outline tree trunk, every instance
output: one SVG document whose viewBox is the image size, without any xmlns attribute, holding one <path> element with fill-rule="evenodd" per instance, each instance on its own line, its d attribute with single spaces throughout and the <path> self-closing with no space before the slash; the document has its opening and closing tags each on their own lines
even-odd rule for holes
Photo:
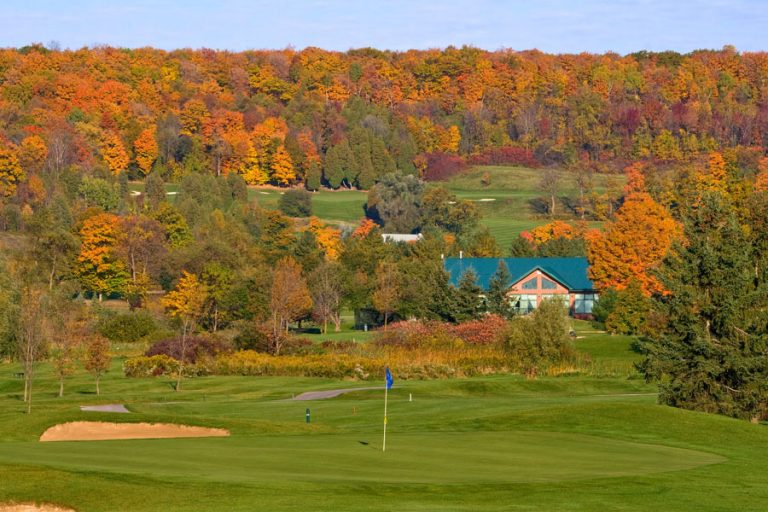
<svg viewBox="0 0 768 512">
<path fill-rule="evenodd" d="M 51 271 L 49 275 L 49 290 L 52 290 L 55 273 L 56 263 L 56 259 L 54 255 L 53 261 L 51 267 Z"/>
<path fill-rule="evenodd" d="M 58 397 L 63 397 L 64 391 L 64 379 L 62 378 L 60 378 L 59 383 L 59 390 Z"/>
<path fill-rule="evenodd" d="M 387 330 L 388 320 L 388 314 L 386 311 L 384 314 L 384 328 L 385 332 Z"/>
<path fill-rule="evenodd" d="M 181 387 L 181 382 L 183 373 L 185 356 L 186 348 L 186 339 L 188 327 L 187 321 L 184 321 L 182 329 L 181 352 L 181 357 L 180 357 L 178 374 L 175 389 L 176 392 L 180 391 Z"/>
<path fill-rule="evenodd" d="M 29 382 L 27 394 L 27 408 L 26 413 L 29 414 L 31 413 L 32 397 L 32 384 L 31 379 Z"/>
<path fill-rule="evenodd" d="M 96 378 L 96 393 L 98 397 L 100 394 L 100 386 L 99 388 L 100 375 L 97 375 Z"/>
</svg>

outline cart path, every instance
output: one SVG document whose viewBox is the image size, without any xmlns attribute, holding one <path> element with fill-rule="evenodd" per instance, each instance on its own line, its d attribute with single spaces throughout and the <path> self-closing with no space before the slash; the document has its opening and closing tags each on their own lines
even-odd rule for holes
<svg viewBox="0 0 768 512">
<path fill-rule="evenodd" d="M 82 406 L 79 408 L 83 411 L 101 412 L 124 413 L 131 413 L 123 404 L 108 404 L 106 405 Z"/>
<path fill-rule="evenodd" d="M 360 387 L 358 388 L 340 389 L 320 391 L 311 391 L 302 393 L 292 398 L 292 400 L 302 401 L 313 400 L 317 400 L 333 398 L 347 393 L 364 390 L 383 390 L 383 387 Z"/>
</svg>

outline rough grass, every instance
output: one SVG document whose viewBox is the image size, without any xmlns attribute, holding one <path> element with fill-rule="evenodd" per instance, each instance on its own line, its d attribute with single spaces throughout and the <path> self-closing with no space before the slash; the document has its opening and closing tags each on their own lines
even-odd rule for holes
<svg viewBox="0 0 768 512">
<path fill-rule="evenodd" d="M 395 377 L 395 388 L 390 392 L 388 450 L 380 452 L 383 398 L 380 390 L 361 391 L 325 401 L 295 402 L 287 399 L 306 390 L 344 388 L 366 384 L 307 378 L 212 377 L 186 380 L 183 392 L 173 393 L 169 379 L 122 379 L 118 360 L 110 373 L 102 382 L 103 396 L 94 396 L 92 380 L 81 373 L 70 381 L 64 399 L 55 398 L 55 384 L 44 366 L 36 386 L 36 404 L 31 415 L 22 414 L 21 381 L 12 377 L 16 365 L 0 365 L 0 501 L 44 501 L 69 505 L 81 511 L 118 510 L 463 510 L 680 510 L 764 510 L 768 492 L 764 480 L 768 465 L 768 431 L 765 426 L 655 405 L 654 388 L 637 378 L 604 378 L 587 375 L 526 380 L 518 376 L 410 382 Z M 53 424 L 74 420 L 174 422 L 231 429 L 231 438 L 54 443 L 37 443 L 39 434 Z M 629 339 L 593 334 L 577 340 L 577 347 L 596 361 L 633 361 L 638 356 L 628 350 Z M 132 415 L 79 412 L 79 404 L 127 403 Z M 305 424 L 305 408 L 311 408 L 312 424 Z M 578 333 L 590 330 L 587 324 L 575 322 Z"/>
</svg>

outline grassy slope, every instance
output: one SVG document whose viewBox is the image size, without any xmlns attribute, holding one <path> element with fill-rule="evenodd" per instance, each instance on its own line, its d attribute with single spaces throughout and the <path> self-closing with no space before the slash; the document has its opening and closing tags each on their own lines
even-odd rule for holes
<svg viewBox="0 0 768 512">
<path fill-rule="evenodd" d="M 528 230 L 551 221 L 547 216 L 537 211 L 533 203 L 544 194 L 538 189 L 542 170 L 518 167 L 495 166 L 491 167 L 479 166 L 448 181 L 444 185 L 461 198 L 476 201 L 483 216 L 482 224 L 486 225 L 505 251 L 516 236 L 523 230 Z M 577 189 L 573 177 L 565 171 L 559 171 L 561 185 L 560 196 L 577 197 Z M 606 176 L 596 175 L 594 179 L 595 190 L 601 192 L 606 186 Z M 481 179 L 486 173 L 491 178 L 488 186 L 482 184 Z M 560 213 L 565 211 L 564 206 L 560 205 Z M 479 201 L 482 199 L 494 199 L 494 201 Z M 600 223 L 590 223 L 598 227 Z"/>
<path fill-rule="evenodd" d="M 505 252 L 511 242 L 520 232 L 550 222 L 548 217 L 536 211 L 533 202 L 543 194 L 538 188 L 541 170 L 518 167 L 495 166 L 491 167 L 476 167 L 442 184 L 460 198 L 475 201 L 483 216 L 482 223 L 487 226 Z M 363 207 L 368 196 L 365 192 L 350 190 L 321 190 L 313 194 L 313 214 L 328 222 L 356 224 L 364 215 Z M 257 200 L 263 207 L 276 208 L 281 191 L 270 187 L 249 189 L 249 197 Z M 573 178 L 567 172 L 561 171 L 561 196 L 576 197 L 576 187 Z M 596 192 L 604 190 L 608 178 L 597 174 L 594 178 Z M 130 190 L 143 191 L 143 183 L 130 183 Z M 487 187 L 482 184 L 481 179 L 486 172 L 492 179 Z M 178 191 L 178 185 L 169 184 L 168 191 Z M 480 201 L 483 199 L 493 199 L 493 201 Z M 620 182 L 621 177 L 612 178 Z M 600 223 L 590 223 L 596 227 Z"/>
<path fill-rule="evenodd" d="M 12 366 L 0 365 L 0 500 L 43 500 L 68 504 L 80 510 L 518 510 L 763 510 L 768 493 L 763 481 L 768 467 L 768 430 L 763 426 L 655 405 L 652 387 L 635 378 L 558 377 L 530 381 L 514 376 L 415 382 L 398 381 L 390 397 L 388 451 L 379 452 L 383 400 L 379 391 L 364 391 L 325 401 L 297 402 L 283 400 L 304 390 L 364 386 L 370 383 L 335 382 L 328 379 L 212 377 L 185 381 L 185 391 L 175 395 L 165 379 L 122 379 L 117 360 L 99 398 L 91 394 L 92 383 L 85 375 L 74 378 L 64 399 L 52 397 L 55 385 L 45 373 L 38 384 L 37 407 L 31 416 L 21 415 L 20 381 L 11 378 Z M 229 427 L 233 437 L 225 439 L 124 441 L 39 444 L 34 440 L 48 425 L 75 419 L 134 421 L 168 421 Z M 605 358 L 629 364 L 635 359 L 626 339 L 584 334 L 588 327 L 578 323 L 577 346 L 598 361 Z M 135 413 L 123 416 L 77 411 L 78 404 L 125 402 Z M 312 408 L 313 424 L 304 424 L 304 408 Z"/>
</svg>

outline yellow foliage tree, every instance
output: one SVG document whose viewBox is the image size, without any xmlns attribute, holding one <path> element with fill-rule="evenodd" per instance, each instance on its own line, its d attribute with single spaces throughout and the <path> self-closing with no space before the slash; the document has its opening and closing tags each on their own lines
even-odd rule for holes
<svg viewBox="0 0 768 512">
<path fill-rule="evenodd" d="M 44 140 L 39 135 L 31 135 L 22 140 L 19 151 L 19 160 L 22 167 L 26 172 L 41 172 L 48 154 L 48 149 Z"/>
<path fill-rule="evenodd" d="M 296 178 L 294 167 L 290 155 L 283 145 L 279 146 L 272 159 L 271 171 L 271 178 L 280 185 L 288 185 L 294 182 Z"/>
<path fill-rule="evenodd" d="M 175 289 L 170 292 L 162 299 L 162 303 L 168 315 L 179 320 L 181 329 L 179 366 L 175 390 L 180 391 L 186 356 L 187 342 L 188 336 L 193 329 L 197 321 L 203 313 L 203 309 L 207 298 L 207 291 L 205 285 L 199 281 L 196 275 L 184 271 Z"/>
<path fill-rule="evenodd" d="M 697 185 L 700 192 L 708 191 L 719 192 L 725 194 L 727 193 L 727 174 L 726 163 L 722 155 L 718 152 L 712 152 L 709 156 L 706 172 L 697 173 Z"/>
<path fill-rule="evenodd" d="M 16 151 L 9 149 L 0 149 L 0 196 L 5 197 L 11 197 L 16 191 L 17 185 L 24 179 L 25 174 L 19 161 Z"/>
</svg>

